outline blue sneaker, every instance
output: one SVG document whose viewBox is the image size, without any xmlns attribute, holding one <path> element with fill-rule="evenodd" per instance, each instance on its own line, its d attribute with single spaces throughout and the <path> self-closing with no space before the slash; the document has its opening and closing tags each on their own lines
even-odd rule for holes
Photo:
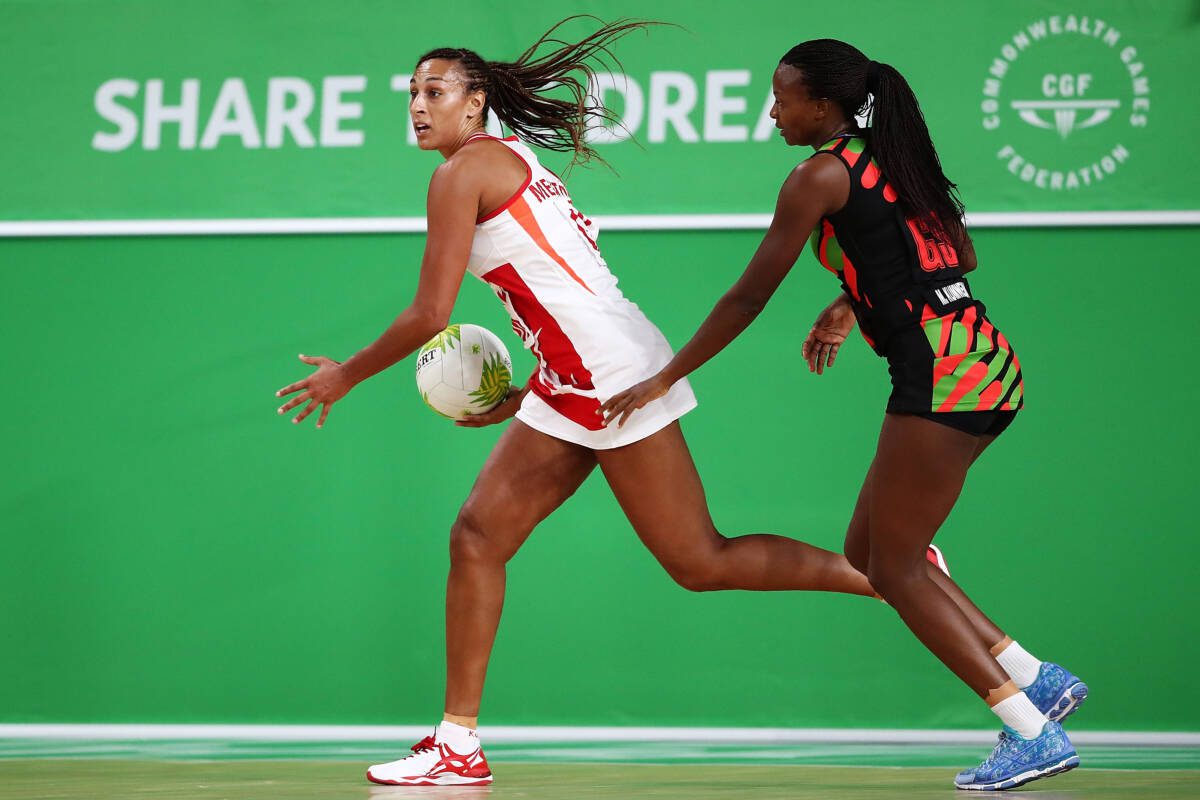
<svg viewBox="0 0 1200 800">
<path fill-rule="evenodd" d="M 1047 722 L 1038 737 L 1026 740 L 1006 725 L 1000 734 L 998 742 L 990 755 L 978 767 L 960 772 L 955 779 L 956 789 L 997 791 L 1014 788 L 1035 780 L 1070 770 L 1079 765 L 1079 758 L 1061 726 L 1055 722 Z"/>
<path fill-rule="evenodd" d="M 1075 711 L 1088 696 L 1088 686 L 1080 679 L 1059 665 L 1049 662 L 1043 662 L 1036 679 L 1033 684 L 1023 690 L 1036 707 L 1051 721 L 1060 722 Z"/>
</svg>

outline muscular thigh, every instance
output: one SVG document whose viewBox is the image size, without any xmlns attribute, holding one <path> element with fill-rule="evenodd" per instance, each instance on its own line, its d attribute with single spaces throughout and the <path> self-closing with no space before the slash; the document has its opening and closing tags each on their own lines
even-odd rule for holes
<svg viewBox="0 0 1200 800">
<path fill-rule="evenodd" d="M 591 450 L 544 434 L 514 418 L 500 438 L 486 461 L 463 507 L 461 515 L 470 519 L 474 528 L 483 532 L 498 545 L 515 552 L 533 528 L 575 492 L 595 466 L 595 454 Z"/>
<path fill-rule="evenodd" d="M 717 537 L 708 509 L 702 484 L 679 425 L 675 422 L 647 438 L 623 447 L 596 452 L 599 464 L 616 498 L 644 544 L 664 563 L 687 560 L 699 545 L 708 544 Z"/>
<path fill-rule="evenodd" d="M 968 469 L 981 450 L 979 438 L 917 416 L 888 414 L 885 419 L 873 468 L 868 507 L 872 559 L 881 554 L 890 559 L 907 558 L 915 561 L 924 558 L 925 549 L 957 501 Z"/>
<path fill-rule="evenodd" d="M 870 490 L 874 468 L 874 462 L 868 470 L 859 493 L 846 534 L 843 551 L 853 567 L 865 575 L 869 564 L 870 530 L 869 524 Z"/>
</svg>

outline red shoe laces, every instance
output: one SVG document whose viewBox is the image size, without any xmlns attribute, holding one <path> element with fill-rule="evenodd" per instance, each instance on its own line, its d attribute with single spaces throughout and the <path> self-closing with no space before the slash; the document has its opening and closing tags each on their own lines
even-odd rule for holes
<svg viewBox="0 0 1200 800">
<path fill-rule="evenodd" d="M 436 744 L 433 736 L 427 736 L 411 747 L 411 749 L 414 753 L 419 753 L 427 750 L 431 750 L 435 748 Z"/>
</svg>

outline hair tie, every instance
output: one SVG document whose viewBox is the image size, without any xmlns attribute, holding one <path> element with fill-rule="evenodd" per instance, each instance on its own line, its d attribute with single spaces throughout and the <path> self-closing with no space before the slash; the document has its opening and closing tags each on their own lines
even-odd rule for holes
<svg viewBox="0 0 1200 800">
<path fill-rule="evenodd" d="M 869 91 L 878 86 L 880 71 L 880 64 L 873 60 L 869 60 L 866 73 L 866 85 Z"/>
</svg>

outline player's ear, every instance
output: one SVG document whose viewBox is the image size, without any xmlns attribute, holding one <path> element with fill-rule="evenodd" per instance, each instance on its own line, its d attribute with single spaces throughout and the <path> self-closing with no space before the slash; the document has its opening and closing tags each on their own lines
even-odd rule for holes
<svg viewBox="0 0 1200 800">
<path fill-rule="evenodd" d="M 468 116 L 475 117 L 481 115 L 486 104 L 486 94 L 482 91 L 476 91 L 471 93 L 468 99 Z"/>
</svg>

